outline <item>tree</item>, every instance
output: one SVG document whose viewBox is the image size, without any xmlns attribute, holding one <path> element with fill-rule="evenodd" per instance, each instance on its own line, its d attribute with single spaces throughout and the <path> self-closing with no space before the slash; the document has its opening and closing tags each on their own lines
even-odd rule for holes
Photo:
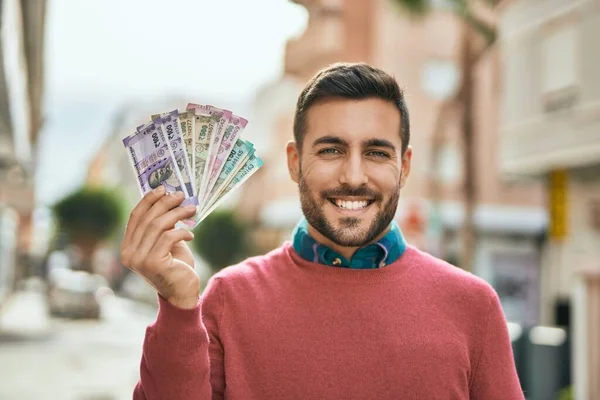
<svg viewBox="0 0 600 400">
<path fill-rule="evenodd" d="M 92 259 L 96 250 L 101 242 L 109 238 L 118 231 L 124 220 L 124 209 L 120 198 L 112 191 L 100 188 L 88 188 L 84 187 L 67 196 L 55 204 L 52 209 L 60 234 L 64 234 L 69 242 L 80 250 L 83 263 L 76 268 L 92 273 Z"/>
<path fill-rule="evenodd" d="M 475 161 L 473 114 L 474 94 L 473 80 L 474 70 L 481 57 L 496 43 L 497 29 L 493 23 L 481 17 L 481 11 L 490 11 L 496 9 L 508 0 L 446 0 L 451 10 L 463 21 L 463 26 L 461 38 L 460 55 L 461 83 L 456 98 L 451 100 L 450 104 L 460 107 L 463 113 L 462 124 L 463 166 L 465 217 L 461 233 L 462 249 L 460 267 L 471 272 L 476 246 L 476 231 L 473 218 L 477 200 L 476 183 L 477 179 Z M 391 0 L 413 16 L 424 17 L 431 11 L 431 0 Z"/>
<path fill-rule="evenodd" d="M 225 267 L 240 261 L 247 257 L 250 251 L 249 228 L 245 223 L 240 220 L 232 210 L 217 210 L 212 213 L 202 221 L 194 231 L 195 237 L 192 243 L 195 249 L 200 255 L 209 265 L 212 270 L 216 272 Z"/>
</svg>

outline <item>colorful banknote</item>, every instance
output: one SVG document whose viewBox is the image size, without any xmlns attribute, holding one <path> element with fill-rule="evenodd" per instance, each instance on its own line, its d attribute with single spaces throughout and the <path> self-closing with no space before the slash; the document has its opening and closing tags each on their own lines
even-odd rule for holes
<svg viewBox="0 0 600 400">
<path fill-rule="evenodd" d="M 179 114 L 180 128 L 182 135 L 183 143 L 184 143 L 188 160 L 188 164 L 190 167 L 194 189 L 196 180 L 195 178 L 194 149 L 194 144 L 195 142 L 193 132 L 194 134 L 194 127 L 195 117 L 193 112 L 187 110 Z"/>
<path fill-rule="evenodd" d="M 248 121 L 246 119 L 233 114 L 229 120 L 227 126 L 224 131 L 219 146 L 218 152 L 214 152 L 214 158 L 205 191 L 205 197 L 201 200 L 206 201 L 215 185 L 218 178 L 224 166 L 226 159 L 230 153 L 232 148 L 240 136 L 246 126 Z"/>
<path fill-rule="evenodd" d="M 229 179 L 222 189 L 210 199 L 210 202 L 204 207 L 206 210 L 210 210 L 212 206 L 239 186 L 240 182 L 244 182 L 249 176 L 253 174 L 265 164 L 259 156 L 252 154 L 243 164 L 241 168 L 236 172 L 232 179 Z"/>
<path fill-rule="evenodd" d="M 138 185 L 142 195 L 161 185 L 165 186 L 168 193 L 180 191 L 186 195 L 182 205 L 197 205 L 197 214 L 179 225 L 189 229 L 194 227 L 224 201 L 231 192 L 235 190 L 259 169 L 263 166 L 263 161 L 256 155 L 253 144 L 240 137 L 248 123 L 246 119 L 235 114 L 228 110 L 209 105 L 189 103 L 184 110 L 174 110 L 164 113 L 153 114 L 150 121 L 137 127 L 135 133 L 123 139 L 123 143 L 127 151 L 137 178 Z"/>
<path fill-rule="evenodd" d="M 233 192 L 245 182 L 264 165 L 263 161 L 258 156 L 252 155 L 247 161 L 244 166 L 236 175 L 226 188 L 217 199 L 213 200 L 211 205 L 206 208 L 197 219 L 197 223 L 199 223 L 207 217 L 211 213 L 226 199 L 227 195 Z"/>
<path fill-rule="evenodd" d="M 209 152 L 204 179 L 202 185 L 202 193 L 205 195 L 209 185 L 211 172 L 214 165 L 220 144 L 222 140 L 228 124 L 232 116 L 232 111 L 221 109 L 213 106 L 209 106 L 213 113 L 220 116 L 218 121 L 216 130 L 214 131 L 209 148 Z"/>
<path fill-rule="evenodd" d="M 200 105 L 191 103 L 187 105 L 187 110 L 194 110 L 197 117 L 195 130 L 196 150 L 196 171 L 197 194 L 199 198 L 205 197 L 212 165 L 216 157 L 216 153 L 225 130 L 225 127 L 231 117 L 232 112 L 209 105 Z M 200 120 L 200 127 L 198 125 Z"/>
<path fill-rule="evenodd" d="M 195 116 L 194 129 L 194 139 L 195 143 L 194 150 L 194 162 L 195 170 L 194 170 L 196 194 L 200 199 L 201 195 L 202 185 L 205 179 L 206 168 L 212 136 L 217 126 L 220 116 L 214 113 L 207 107 L 188 108 L 188 111 L 193 111 Z"/>
<path fill-rule="evenodd" d="M 210 193 L 206 198 L 208 200 L 203 200 L 201 206 L 204 208 L 209 205 L 212 199 L 215 199 L 230 180 L 234 178 L 235 174 L 242 168 L 244 164 L 251 156 L 254 152 L 254 148 L 252 144 L 242 139 L 238 139 L 231 151 Z"/>
<path fill-rule="evenodd" d="M 192 197 L 188 194 L 173 152 L 170 148 L 167 138 L 162 133 L 159 124 L 150 123 L 140 131 L 123 139 L 123 143 L 127 150 L 133 167 L 137 175 L 138 186 L 142 195 L 155 188 L 161 185 L 165 186 L 168 193 L 179 191 L 183 192 L 186 196 L 185 205 L 192 204 L 198 205 L 198 201 L 196 197 Z"/>
<path fill-rule="evenodd" d="M 163 134 L 167 136 L 170 146 L 178 166 L 189 197 L 195 197 L 195 191 L 192 172 L 187 155 L 186 147 L 183 142 L 178 110 L 174 110 L 170 112 L 152 116 L 153 122 L 158 125 Z"/>
</svg>

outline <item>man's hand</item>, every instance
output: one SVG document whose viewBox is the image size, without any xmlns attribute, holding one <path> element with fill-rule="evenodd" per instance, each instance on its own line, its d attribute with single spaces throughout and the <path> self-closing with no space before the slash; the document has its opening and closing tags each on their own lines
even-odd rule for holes
<svg viewBox="0 0 600 400">
<path fill-rule="evenodd" d="M 193 234 L 183 229 L 175 229 L 174 226 L 177 222 L 193 216 L 195 212 L 195 206 L 178 207 L 184 199 L 184 194 L 180 192 L 165 195 L 165 188 L 161 186 L 148 193 L 144 197 L 131 212 L 126 231 L 121 247 L 121 260 L 124 265 L 144 278 L 156 289 L 159 294 L 172 304 L 180 308 L 194 308 L 198 302 L 200 287 L 200 280 L 194 269 L 193 255 L 185 242 L 193 239 Z"/>
</svg>

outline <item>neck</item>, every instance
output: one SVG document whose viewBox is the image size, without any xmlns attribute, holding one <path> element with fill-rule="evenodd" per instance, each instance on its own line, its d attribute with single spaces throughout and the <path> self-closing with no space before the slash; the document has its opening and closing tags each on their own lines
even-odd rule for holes
<svg viewBox="0 0 600 400">
<path fill-rule="evenodd" d="M 357 250 L 372 243 L 374 243 L 378 241 L 382 238 L 389 232 L 391 228 L 391 224 L 374 239 L 371 241 L 360 246 L 352 247 L 342 246 L 334 242 L 327 238 L 314 228 L 312 225 L 308 224 L 308 232 L 311 237 L 316 241 L 324 245 L 333 250 L 344 257 L 348 260 L 351 260 L 352 257 Z"/>
</svg>

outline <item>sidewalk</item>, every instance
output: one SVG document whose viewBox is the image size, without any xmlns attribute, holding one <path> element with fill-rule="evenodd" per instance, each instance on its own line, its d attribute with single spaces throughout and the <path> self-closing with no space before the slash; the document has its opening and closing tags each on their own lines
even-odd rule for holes
<svg viewBox="0 0 600 400">
<path fill-rule="evenodd" d="M 102 302 L 102 315 L 100 320 L 74 320 L 49 318 L 42 291 L 29 290 L 15 293 L 3 307 L 0 318 L 0 400 L 110 400 L 131 399 L 133 388 L 139 377 L 139 365 L 146 326 L 154 320 L 156 313 L 155 307 L 113 296 L 106 297 Z"/>
<path fill-rule="evenodd" d="M 18 291 L 10 296 L 0 310 L 0 343 L 11 340 L 38 340 L 48 338 L 52 333 L 50 320 L 43 292 L 41 286 L 35 284 L 29 286 L 26 290 Z"/>
</svg>

